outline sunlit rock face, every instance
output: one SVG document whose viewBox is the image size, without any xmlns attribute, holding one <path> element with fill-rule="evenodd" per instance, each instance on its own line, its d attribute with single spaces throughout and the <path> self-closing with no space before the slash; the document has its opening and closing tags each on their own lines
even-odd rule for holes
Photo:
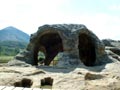
<svg viewBox="0 0 120 90">
<path fill-rule="evenodd" d="M 53 25 L 44 25 L 39 27 L 37 32 L 31 35 L 30 42 L 25 51 L 21 52 L 16 56 L 14 61 L 11 61 L 11 64 L 13 64 L 13 62 L 20 61 L 33 65 L 38 65 L 38 54 L 40 51 L 44 53 L 45 57 L 45 58 L 43 61 L 44 65 L 50 65 L 51 62 L 57 54 L 60 54 L 58 65 L 59 66 L 75 66 L 81 64 L 81 63 L 85 65 L 86 66 L 92 66 L 100 64 L 102 62 L 105 55 L 104 45 L 103 44 L 93 32 L 88 29 L 87 28 L 85 25 L 77 24 L 57 24 Z"/>
</svg>

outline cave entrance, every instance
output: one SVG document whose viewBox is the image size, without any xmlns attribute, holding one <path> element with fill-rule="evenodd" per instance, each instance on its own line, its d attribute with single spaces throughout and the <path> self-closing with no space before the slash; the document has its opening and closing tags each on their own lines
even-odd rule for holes
<svg viewBox="0 0 120 90">
<path fill-rule="evenodd" d="M 90 36 L 86 34 L 79 34 L 79 45 L 78 43 L 79 55 L 80 59 L 83 63 L 84 65 L 89 66 L 93 66 L 95 64 L 96 58 L 95 44 L 95 40 Z"/>
<path fill-rule="evenodd" d="M 38 64 L 40 65 L 44 65 L 45 55 L 43 52 L 39 51 L 38 54 Z M 60 53 L 58 53 L 53 59 L 50 64 L 49 66 L 53 66 L 58 64 L 59 59 L 60 55 Z"/>
<path fill-rule="evenodd" d="M 38 63 L 38 55 L 39 51 L 43 52 L 45 56 L 44 60 L 43 61 L 44 65 L 50 65 L 50 64 L 58 53 L 61 52 L 63 52 L 63 45 L 62 40 L 59 34 L 57 33 L 47 33 L 43 35 L 42 35 L 39 40 L 38 45 L 36 48 L 35 50 L 34 48 L 34 55 L 35 65 L 39 64 Z"/>
<path fill-rule="evenodd" d="M 44 62 L 45 58 L 45 54 L 43 52 L 39 51 L 38 54 L 38 64 L 42 65 Z"/>
</svg>

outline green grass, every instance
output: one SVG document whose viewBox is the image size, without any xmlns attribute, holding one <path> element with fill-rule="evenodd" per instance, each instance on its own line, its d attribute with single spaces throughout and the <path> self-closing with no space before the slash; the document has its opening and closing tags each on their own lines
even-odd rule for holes
<svg viewBox="0 0 120 90">
<path fill-rule="evenodd" d="M 0 56 L 0 63 L 7 63 L 8 61 L 12 60 L 14 56 Z"/>
</svg>

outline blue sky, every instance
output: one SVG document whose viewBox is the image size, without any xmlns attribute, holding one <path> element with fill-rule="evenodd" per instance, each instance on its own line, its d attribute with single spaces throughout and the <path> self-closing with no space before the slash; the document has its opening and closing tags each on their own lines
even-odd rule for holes
<svg viewBox="0 0 120 90">
<path fill-rule="evenodd" d="M 110 38 L 120 40 L 120 0 L 0 0 L 0 29 L 1 29 L 8 26 L 14 26 L 20 29 L 29 34 L 35 33 L 37 30 L 39 26 L 46 24 L 61 24 L 65 23 L 67 24 L 71 23 L 82 24 L 86 25 L 88 28 L 89 29 L 93 31 L 100 39 L 106 38 Z"/>
</svg>

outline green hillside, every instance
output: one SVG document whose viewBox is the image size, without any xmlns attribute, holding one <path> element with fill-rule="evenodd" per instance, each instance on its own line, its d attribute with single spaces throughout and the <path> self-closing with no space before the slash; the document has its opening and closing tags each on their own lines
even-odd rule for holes
<svg viewBox="0 0 120 90">
<path fill-rule="evenodd" d="M 14 27 L 10 26 L 11 27 L 7 27 L 1 30 L 0 31 L 0 56 L 13 56 L 17 54 L 17 52 L 18 54 L 20 50 L 25 49 L 27 45 L 29 42 L 29 37 L 30 39 L 29 35 Z"/>
<path fill-rule="evenodd" d="M 0 44 L 0 53 L 1 57 L 3 55 L 7 56 L 5 55 L 9 56 L 13 56 L 17 54 L 18 52 L 19 54 L 19 51 L 25 48 L 26 48 L 26 47 L 28 43 L 24 42 L 12 41 L 1 41 Z"/>
<path fill-rule="evenodd" d="M 18 29 L 12 26 L 10 26 L 5 28 L 1 30 L 0 31 L 0 41 L 14 41 L 25 42 L 29 42 L 29 37 L 30 39 L 29 35 Z"/>
</svg>

